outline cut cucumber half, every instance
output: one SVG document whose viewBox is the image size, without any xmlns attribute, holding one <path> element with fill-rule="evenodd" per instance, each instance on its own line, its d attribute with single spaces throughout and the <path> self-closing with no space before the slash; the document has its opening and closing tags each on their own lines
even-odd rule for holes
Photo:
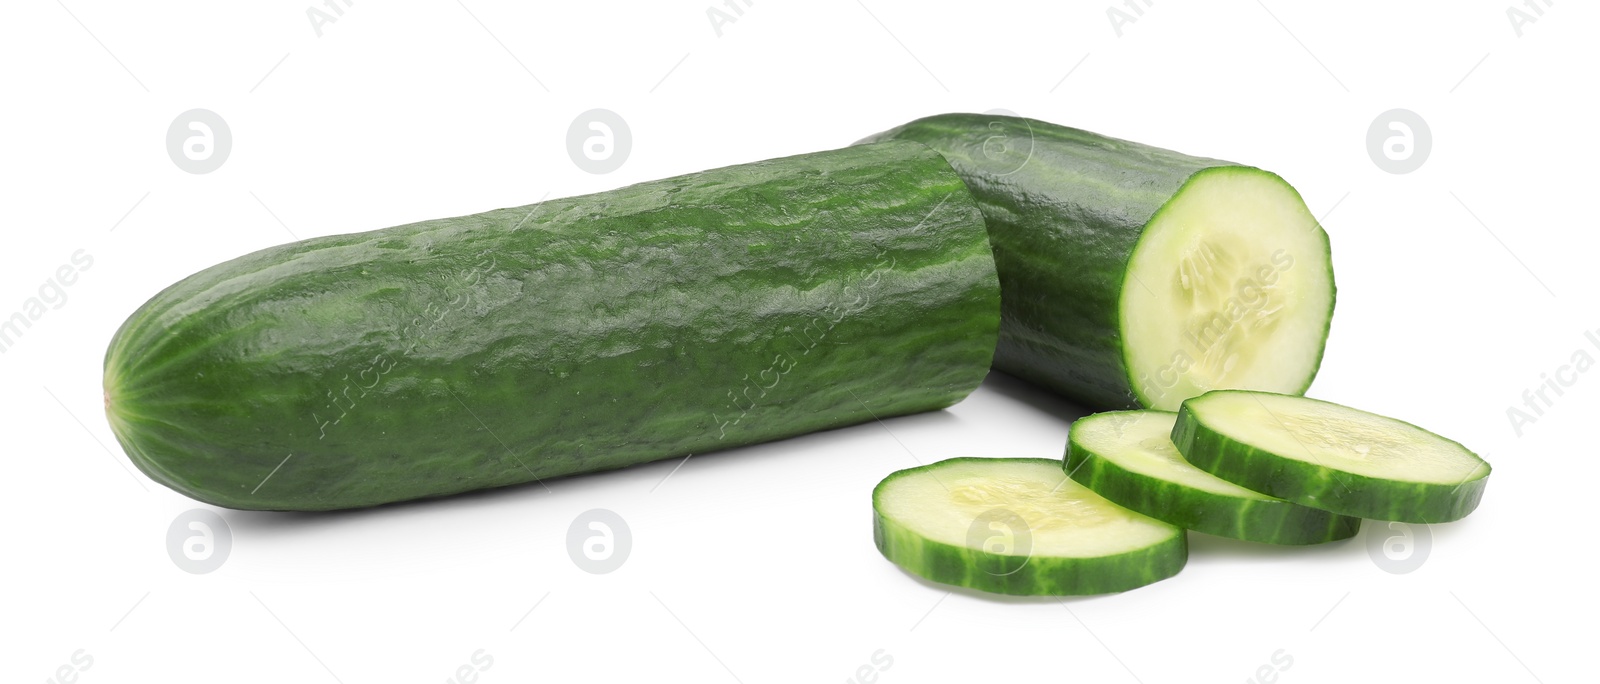
<svg viewBox="0 0 1600 684">
<path fill-rule="evenodd" d="M 1187 559 L 1187 539 L 1183 529 L 1122 508 L 1064 476 L 1059 460 L 1022 458 L 955 458 L 890 474 L 873 491 L 875 542 L 884 556 L 910 573 L 936 582 L 1011 595 L 1081 595 L 1119 592 L 1153 583 L 1179 573 Z"/>
<path fill-rule="evenodd" d="M 1150 408 L 1175 411 L 1184 399 L 1215 389 L 1236 388 L 1299 394 L 1308 388 L 1318 370 L 1334 307 L 1335 289 L 1328 237 L 1291 184 L 1269 171 L 1215 159 L 1199 157 L 1033 119 L 985 114 L 945 114 L 919 119 L 865 140 L 910 139 L 929 145 L 946 157 L 971 191 L 985 218 L 1000 280 L 1002 319 L 994 367 L 1096 409 Z"/>
<path fill-rule="evenodd" d="M 1064 466 L 1069 476 L 1114 503 L 1165 522 L 1195 531 L 1242 540 L 1287 545 L 1307 545 L 1351 538 L 1359 531 L 1361 519 L 1332 513 L 1261 494 L 1206 473 L 1184 460 L 1171 440 L 1176 414 L 1162 411 L 1121 411 L 1099 413 L 1073 422 Z"/>
<path fill-rule="evenodd" d="M 1183 403 L 1171 439 L 1190 463 L 1221 478 L 1262 493 L 1344 515 L 1411 523 L 1439 523 L 1461 519 L 1479 505 L 1491 469 L 1489 464 L 1458 443 L 1405 422 L 1319 400 L 1261 392 L 1228 390 L 1211 392 Z"/>
</svg>

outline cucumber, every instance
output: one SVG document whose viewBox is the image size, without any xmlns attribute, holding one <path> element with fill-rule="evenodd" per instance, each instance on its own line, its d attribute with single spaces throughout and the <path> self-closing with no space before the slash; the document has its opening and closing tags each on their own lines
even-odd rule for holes
<svg viewBox="0 0 1600 684">
<path fill-rule="evenodd" d="M 1193 156 L 1030 119 L 979 114 L 946 114 L 921 119 L 863 140 L 919 140 L 943 153 L 967 183 L 986 219 L 1001 281 L 1003 316 L 995 367 L 1095 409 L 1138 408 L 1176 410 L 1183 400 L 1215 388 L 1244 388 L 1298 394 L 1307 390 L 1319 367 L 1334 305 L 1335 289 L 1327 236 L 1293 187 L 1272 172 Z"/>
<path fill-rule="evenodd" d="M 1018 595 L 1073 595 L 1115 593 L 1142 586 L 1176 575 L 1187 562 L 1187 537 L 1182 529 L 1122 508 L 1063 476 L 1059 460 L 1028 458 L 955 458 L 892 473 L 873 490 L 874 539 L 884 557 L 912 574 L 936 582 L 996 593 Z"/>
<path fill-rule="evenodd" d="M 975 389 L 989 370 L 998 328 L 998 284 L 981 216 L 959 178 L 939 155 L 918 143 L 899 142 L 810 154 L 690 174 L 602 193 L 273 247 L 208 268 L 162 291 L 128 318 L 109 345 L 104 368 L 105 407 L 115 435 L 137 466 L 155 480 L 206 503 L 241 509 L 320 510 L 362 507 L 617 468 L 949 406 Z"/>
<path fill-rule="evenodd" d="M 1176 413 L 1146 410 L 1097 413 L 1073 422 L 1064 467 L 1073 479 L 1118 505 L 1187 529 L 1240 540 L 1289 545 L 1307 545 L 1351 538 L 1359 531 L 1361 518 L 1338 515 L 1258 493 L 1208 474 L 1184 460 L 1171 440 Z"/>
<path fill-rule="evenodd" d="M 1489 464 L 1458 443 L 1402 421 L 1319 400 L 1253 391 L 1215 391 L 1184 402 L 1172 433 L 1172 440 L 1188 462 L 1221 478 L 1262 493 L 1343 515 L 1410 523 L 1441 523 L 1460 519 L 1478 507 L 1491 470 Z"/>
</svg>

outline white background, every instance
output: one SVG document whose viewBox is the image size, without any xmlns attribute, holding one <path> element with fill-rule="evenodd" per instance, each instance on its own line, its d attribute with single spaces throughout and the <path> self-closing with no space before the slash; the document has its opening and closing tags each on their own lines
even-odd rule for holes
<svg viewBox="0 0 1600 684">
<path fill-rule="evenodd" d="M 94 262 L 0 359 L 5 560 L 0 665 L 7 681 L 49 681 L 80 650 L 94 661 L 75 681 L 443 682 L 481 648 L 494 662 L 476 681 L 850 681 L 880 648 L 893 662 L 875 681 L 1249 682 L 1280 648 L 1293 662 L 1275 681 L 1568 681 L 1592 678 L 1594 417 L 1600 408 L 1600 373 L 1585 373 L 1518 435 L 1505 412 L 1580 350 L 1600 360 L 1583 331 L 1600 328 L 1594 257 L 1596 9 L 1564 1 L 1537 14 L 1511 1 L 1294 3 L 1283 0 L 1156 4 L 1116 33 L 1103 2 L 758 2 L 715 32 L 704 0 L 641 3 L 359 2 L 316 35 L 303 2 L 174 3 L 20 0 L 0 20 L 4 244 L 0 251 L 0 318 L 20 310 L 79 248 Z M 103 348 L 122 320 L 157 290 L 202 267 L 275 243 L 574 195 L 716 166 L 835 147 L 924 114 L 998 109 L 1278 171 L 1298 187 L 1331 235 L 1339 287 L 1337 315 L 1314 395 L 1407 419 L 1465 442 L 1496 467 L 1481 508 L 1465 521 L 1431 528 L 1426 560 L 1410 574 L 1387 573 L 1364 541 L 1284 550 L 1192 535 L 1192 561 L 1178 577 L 1124 595 L 1070 600 L 1000 600 L 918 582 L 881 558 L 871 543 L 869 491 L 889 471 L 956 455 L 1059 457 L 1075 408 L 997 376 L 956 408 L 743 449 L 676 462 L 448 500 L 332 515 L 224 512 L 234 549 L 217 572 L 191 576 L 168 559 L 165 532 L 175 516 L 200 505 L 133 472 L 102 418 L 100 377 Z M 568 523 L 591 507 L 615 510 L 632 527 L 633 555 L 611 575 L 584 574 L 564 550 Z M 165 131 L 179 113 L 199 107 L 220 113 L 232 131 L 232 155 L 213 174 L 185 174 L 167 157 Z M 631 157 L 610 175 L 583 173 L 566 154 L 566 130 L 578 114 L 598 106 L 621 114 L 633 133 Z M 1390 108 L 1412 109 L 1430 125 L 1433 152 L 1416 173 L 1389 175 L 1367 155 L 1366 129 Z M 1538 18 L 1517 33 L 1506 12 L 1513 5 Z"/>
</svg>

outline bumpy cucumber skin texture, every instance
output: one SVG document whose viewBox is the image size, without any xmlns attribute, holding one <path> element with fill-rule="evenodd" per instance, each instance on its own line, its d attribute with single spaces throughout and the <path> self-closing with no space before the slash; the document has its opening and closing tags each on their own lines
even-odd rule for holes
<svg viewBox="0 0 1600 684">
<path fill-rule="evenodd" d="M 1069 476 L 1112 502 L 1150 517 L 1191 530 L 1234 539 L 1282 545 L 1308 545 L 1348 539 L 1358 534 L 1362 518 L 1332 514 L 1326 511 L 1281 500 L 1274 501 L 1230 496 L 1196 489 L 1129 470 L 1087 448 L 1070 435 L 1064 466 Z"/>
<path fill-rule="evenodd" d="M 702 172 L 591 195 L 273 247 L 206 269 L 164 290 L 132 315 L 115 335 L 104 362 L 108 417 L 121 444 L 138 467 L 154 479 L 203 502 L 240 509 L 317 510 L 361 507 L 604 470 L 950 406 L 977 388 L 989 369 L 998 327 L 998 286 L 981 216 L 962 183 L 940 156 L 920 144 L 902 142 L 818 153 Z"/>
<path fill-rule="evenodd" d="M 1451 522 L 1465 517 L 1479 505 L 1488 479 L 1488 468 L 1481 476 L 1457 485 L 1393 481 L 1340 471 L 1309 462 L 1281 457 L 1228 438 L 1206 427 L 1186 402 L 1180 409 L 1171 439 L 1188 462 L 1214 475 L 1247 488 L 1296 503 L 1344 515 L 1386 521 L 1429 524 Z M 1203 396 L 1229 390 L 1218 390 Z"/>
<path fill-rule="evenodd" d="M 1000 594 L 1038 596 L 1086 595 L 1116 593 L 1148 585 L 1175 575 L 1185 566 L 1188 556 L 1187 536 L 1183 529 L 1173 528 L 1174 534 L 1163 542 L 1127 553 L 1097 558 L 1029 557 L 1013 572 L 998 574 L 986 571 L 982 551 L 930 540 L 910 530 L 884 515 L 878 507 L 879 495 L 887 484 L 900 477 L 929 470 L 951 460 L 998 460 L 994 459 L 958 458 L 896 472 L 884 479 L 874 490 L 874 541 L 885 558 L 910 573 L 935 582 Z M 1038 461 L 1058 466 L 1060 462 L 1052 459 L 997 459 L 1011 461 Z"/>
<path fill-rule="evenodd" d="M 1121 333 L 1121 289 L 1138 285 L 1130 281 L 1127 266 L 1143 231 L 1174 195 L 1197 174 L 1245 170 L 1283 180 L 1265 171 L 1228 162 L 1189 155 L 1036 120 L 988 114 L 943 114 L 920 119 L 860 141 L 871 142 L 894 139 L 921 141 L 942 153 L 964 179 L 986 218 L 1002 288 L 1002 325 L 994 367 L 1098 410 L 1148 407 L 1153 399 L 1140 394 L 1141 383 L 1130 370 Z M 1303 393 L 1314 377 L 1315 370 L 1298 391 Z"/>
</svg>

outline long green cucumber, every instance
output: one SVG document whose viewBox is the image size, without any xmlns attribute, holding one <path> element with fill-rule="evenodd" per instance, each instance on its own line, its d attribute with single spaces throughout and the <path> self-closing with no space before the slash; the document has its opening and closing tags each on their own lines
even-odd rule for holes
<svg viewBox="0 0 1600 684">
<path fill-rule="evenodd" d="M 1351 538 L 1359 531 L 1361 518 L 1338 515 L 1258 493 L 1208 474 L 1184 460 L 1171 440 L 1176 413 L 1145 410 L 1104 412 L 1080 419 L 1072 424 L 1064 467 L 1073 479 L 1120 506 L 1187 529 L 1235 539 L 1285 545 L 1308 545 Z"/>
<path fill-rule="evenodd" d="M 1408 423 L 1321 400 L 1253 391 L 1216 391 L 1185 401 L 1173 429 L 1172 440 L 1188 462 L 1219 477 L 1266 494 L 1335 513 L 1378 520 L 1431 524 L 1453 521 L 1465 516 L 1479 505 L 1491 470 L 1488 463 L 1460 444 Z"/>
<path fill-rule="evenodd" d="M 1003 315 L 995 367 L 1097 409 L 1138 408 L 1177 409 L 1182 400 L 1214 388 L 1251 388 L 1298 394 L 1307 390 L 1319 366 L 1333 308 L 1335 292 L 1327 237 L 1296 191 L 1279 176 L 1256 168 L 1184 154 L 1026 118 L 972 114 L 945 114 L 921 119 L 863 140 L 919 140 L 943 153 L 967 183 L 986 217 L 1001 282 Z"/>
<path fill-rule="evenodd" d="M 981 383 L 991 363 L 999 319 L 998 285 L 981 215 L 960 179 L 939 155 L 918 143 L 897 142 L 790 157 L 692 174 L 596 194 L 358 233 L 316 238 L 263 250 L 202 270 L 159 293 L 127 319 L 110 344 L 105 361 L 106 412 L 117 438 L 142 472 L 173 489 L 208 503 L 240 509 L 311 510 L 352 508 L 530 482 L 738 446 L 952 405 Z"/>
<path fill-rule="evenodd" d="M 884 557 L 909 572 L 932 581 L 995 593 L 1018 595 L 1079 595 L 1121 592 L 1171 577 L 1183 569 L 1188 557 L 1187 536 L 1182 529 L 1122 508 L 1063 475 L 1060 460 L 1029 458 L 952 458 L 925 466 L 898 471 L 885 478 L 873 491 L 874 539 Z"/>
</svg>

